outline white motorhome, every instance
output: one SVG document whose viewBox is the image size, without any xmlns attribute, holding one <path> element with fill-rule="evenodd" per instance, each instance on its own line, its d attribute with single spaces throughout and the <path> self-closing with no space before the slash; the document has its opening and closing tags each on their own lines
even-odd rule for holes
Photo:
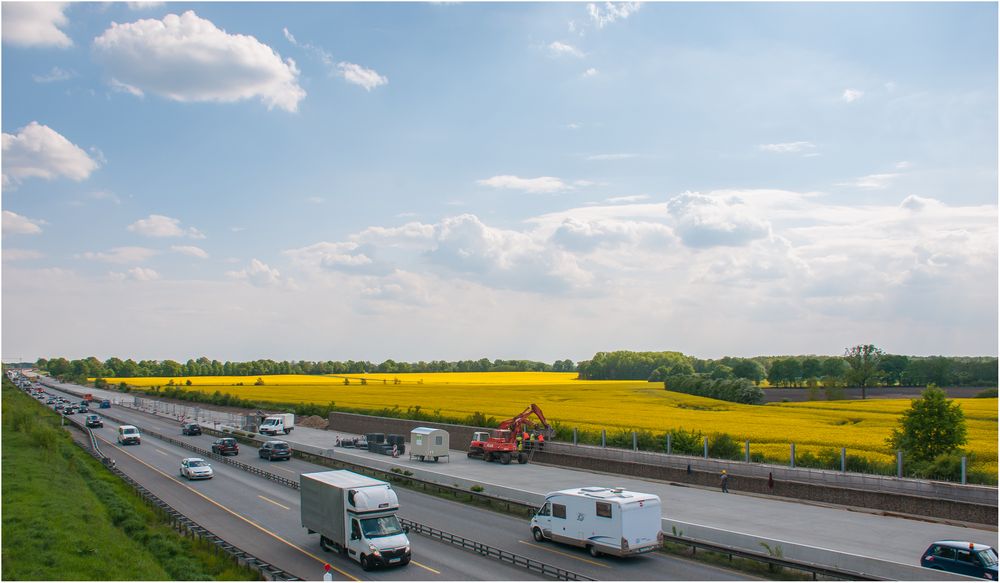
<svg viewBox="0 0 1000 583">
<path fill-rule="evenodd" d="M 359 563 L 367 571 L 377 566 L 403 566 L 411 561 L 410 543 L 396 516 L 399 506 L 397 495 L 388 483 L 345 470 L 306 473 L 300 476 L 301 516 L 302 525 L 311 533 L 321 533 L 320 545 L 323 549 L 343 553 Z"/>
<path fill-rule="evenodd" d="M 620 488 L 584 487 L 547 493 L 545 502 L 532 519 L 530 525 L 535 541 L 551 540 L 585 548 L 595 557 L 605 554 L 620 556 L 633 555 L 657 550 L 662 544 L 661 517 L 661 501 L 657 495 L 627 491 Z"/>
<path fill-rule="evenodd" d="M 294 414 L 290 413 L 281 413 L 266 416 L 258 428 L 259 433 L 273 436 L 279 433 L 286 434 L 290 433 L 294 428 Z"/>
</svg>

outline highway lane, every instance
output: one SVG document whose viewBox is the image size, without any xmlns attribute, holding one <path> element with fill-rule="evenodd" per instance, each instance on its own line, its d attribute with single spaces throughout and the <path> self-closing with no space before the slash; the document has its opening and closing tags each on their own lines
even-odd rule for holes
<svg viewBox="0 0 1000 583">
<path fill-rule="evenodd" d="M 584 484 L 625 487 L 630 489 L 658 494 L 662 498 L 665 516 L 675 520 L 738 532 L 773 540 L 784 541 L 912 565 L 919 564 L 920 553 L 931 541 L 943 539 L 972 540 L 998 547 L 998 531 L 975 527 L 965 527 L 854 511 L 848 508 L 827 506 L 759 496 L 741 495 L 737 480 L 731 480 L 729 495 L 710 489 L 672 485 L 657 481 L 533 464 L 506 466 L 465 459 L 463 452 L 452 451 L 451 463 L 427 464 L 401 458 L 393 463 L 400 467 L 430 469 L 444 476 L 470 479 L 484 485 L 496 484 L 538 494 Z M 299 427 L 286 438 L 293 445 L 301 443 L 331 449 L 338 431 L 315 430 Z M 384 456 L 347 449 L 337 449 L 338 454 L 363 463 L 365 459 L 386 460 Z M 103 392 L 117 399 L 128 398 L 120 393 Z M 67 385 L 77 391 L 90 389 Z"/>
<path fill-rule="evenodd" d="M 553 543 L 537 543 L 531 539 L 527 520 L 473 507 L 433 496 L 396 487 L 400 500 L 402 517 L 500 548 L 597 579 L 614 580 L 729 580 L 750 578 L 744 574 L 673 556 L 654 554 L 622 559 L 611 557 L 592 558 L 585 550 Z M 115 416 L 146 429 L 150 429 L 208 450 L 214 436 L 182 436 L 179 422 L 118 407 L 111 412 Z M 259 459 L 254 448 L 241 444 L 240 456 L 234 456 L 240 461 L 292 479 L 303 473 L 329 469 L 297 459 L 275 462 Z M 267 481 L 270 493 L 257 496 L 271 505 L 270 514 L 263 524 L 273 524 L 275 508 L 298 508 L 298 493 Z M 160 445 L 153 445 L 153 451 L 160 455 L 168 455 L 168 451 Z M 195 454 L 178 448 L 179 455 L 187 457 Z M 213 468 L 235 469 L 215 462 Z M 115 424 L 107 419 L 110 433 Z M 256 476 L 239 472 L 256 480 Z"/>
<path fill-rule="evenodd" d="M 117 424 L 106 422 L 105 427 L 94 431 L 107 444 L 102 448 L 125 471 L 124 463 L 131 462 L 142 466 L 159 477 L 149 483 L 143 482 L 151 491 L 206 528 L 261 558 L 293 573 L 307 579 L 321 578 L 323 562 L 330 562 L 344 578 L 363 580 L 532 580 L 541 578 L 517 567 L 482 557 L 425 537 L 410 536 L 414 559 L 407 567 L 364 572 L 358 564 L 344 557 L 320 550 L 318 535 L 309 535 L 301 525 L 298 492 L 222 463 L 213 463 L 214 479 L 189 482 L 179 476 L 180 459 L 194 455 L 189 451 L 145 435 L 140 446 L 120 446 L 115 443 Z M 257 530 L 271 535 L 270 545 L 280 549 L 283 559 L 272 559 L 267 548 L 251 548 L 244 544 L 245 529 L 232 539 L 216 531 L 213 527 L 219 515 L 237 516 Z M 177 491 L 197 492 L 201 501 L 191 505 L 189 496 L 180 496 Z"/>
</svg>

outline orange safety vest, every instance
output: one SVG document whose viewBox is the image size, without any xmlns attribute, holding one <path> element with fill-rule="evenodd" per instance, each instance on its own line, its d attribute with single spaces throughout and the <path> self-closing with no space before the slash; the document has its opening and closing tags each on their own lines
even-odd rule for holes
<svg viewBox="0 0 1000 583">
<path fill-rule="evenodd" d="M 541 443 L 545 442 L 544 441 L 544 434 L 540 434 L 538 437 L 538 441 Z"/>
</svg>

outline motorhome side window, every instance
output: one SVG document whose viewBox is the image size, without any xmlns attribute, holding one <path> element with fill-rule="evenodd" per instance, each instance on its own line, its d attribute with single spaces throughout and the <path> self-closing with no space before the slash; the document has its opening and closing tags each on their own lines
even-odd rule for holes
<svg viewBox="0 0 1000 583">
<path fill-rule="evenodd" d="M 566 506 L 561 504 L 553 504 L 552 507 L 553 516 L 557 518 L 566 519 Z"/>
<path fill-rule="evenodd" d="M 441 436 L 435 436 L 435 445 L 443 445 L 443 437 Z"/>
<path fill-rule="evenodd" d="M 612 518 L 612 506 L 610 503 L 602 502 L 596 502 L 596 516 L 601 517 Z"/>
</svg>

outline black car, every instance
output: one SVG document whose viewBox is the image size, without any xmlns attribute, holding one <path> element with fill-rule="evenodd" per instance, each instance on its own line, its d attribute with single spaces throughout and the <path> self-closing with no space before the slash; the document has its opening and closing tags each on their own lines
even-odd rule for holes
<svg viewBox="0 0 1000 583">
<path fill-rule="evenodd" d="M 86 417 L 85 421 L 86 427 L 91 428 L 99 427 L 103 427 L 103 422 L 99 416 L 95 414 L 91 414 Z"/>
<path fill-rule="evenodd" d="M 56 402 L 56 400 L 55 399 L 50 397 L 46 400 L 46 404 L 51 405 L 55 404 Z"/>
<path fill-rule="evenodd" d="M 239 446 L 237 440 L 234 438 L 222 438 L 213 442 L 211 449 L 213 453 L 224 456 L 229 454 L 238 455 L 239 451 Z"/>
<path fill-rule="evenodd" d="M 89 413 L 89 409 L 86 405 L 82 405 L 78 407 L 78 412 L 81 413 L 86 414 L 84 413 Z"/>
<path fill-rule="evenodd" d="M 195 423 L 185 423 L 182 427 L 182 435 L 202 435 L 202 430 L 199 424 Z"/>
<path fill-rule="evenodd" d="M 259 457 L 273 461 L 282 459 L 287 460 L 291 458 L 291 448 L 286 442 L 278 441 L 267 441 L 259 448 Z"/>
<path fill-rule="evenodd" d="M 77 412 L 75 406 L 70 405 L 63 408 L 62 413 L 67 416 L 74 414 Z"/>
</svg>

